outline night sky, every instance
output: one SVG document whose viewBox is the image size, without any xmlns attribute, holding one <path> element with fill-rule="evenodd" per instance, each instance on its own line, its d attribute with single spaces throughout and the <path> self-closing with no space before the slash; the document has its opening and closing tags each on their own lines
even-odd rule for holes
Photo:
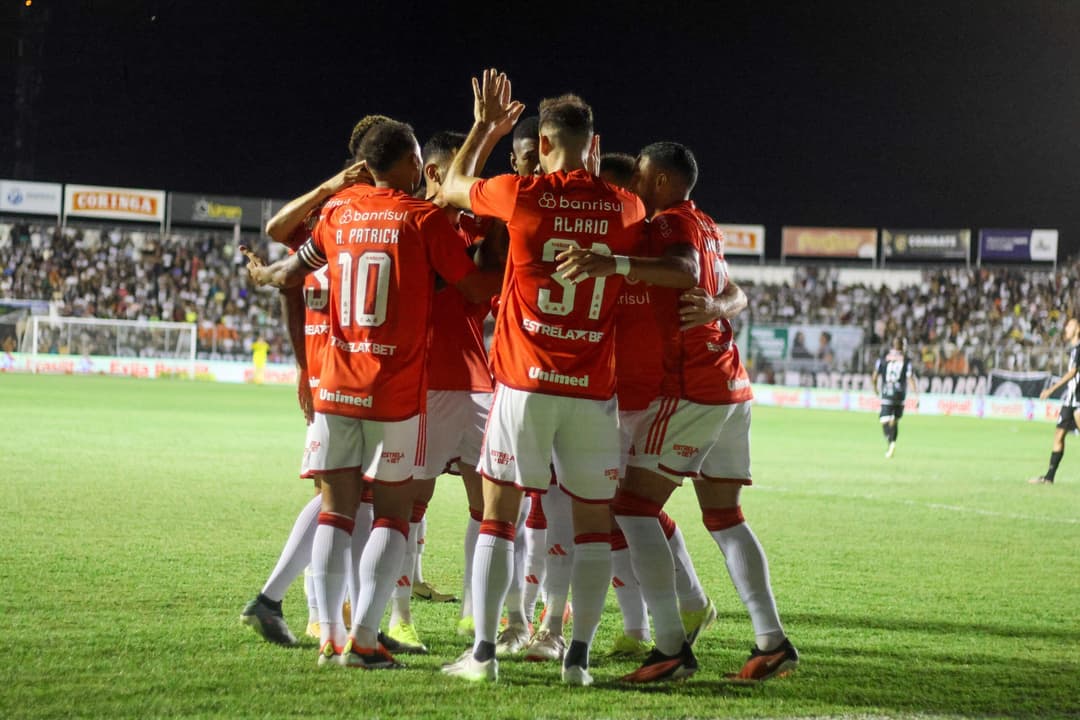
<svg viewBox="0 0 1080 720">
<path fill-rule="evenodd" d="M 14 109 L 19 37 L 41 84 L 30 108 L 34 142 L 16 158 L 13 139 L 18 112 L 0 113 L 0 177 L 10 177 L 20 162 L 19 178 L 272 197 L 293 197 L 340 168 L 350 127 L 364 113 L 379 112 L 413 123 L 421 139 L 439 129 L 467 129 L 471 122 L 470 76 L 491 65 L 507 71 L 530 115 L 542 97 L 574 90 L 593 105 L 604 149 L 631 152 L 654 140 L 675 139 L 695 149 L 701 168 L 697 202 L 719 221 L 766 224 L 770 257 L 778 254 L 781 224 L 916 227 L 1057 227 L 1067 251 L 1080 250 L 1080 1 L 844 3 L 578 3 L 300 2 L 267 3 L 113 2 L 0 0 L 0 98 Z M 507 145 L 494 155 L 488 170 L 506 171 Z"/>
</svg>

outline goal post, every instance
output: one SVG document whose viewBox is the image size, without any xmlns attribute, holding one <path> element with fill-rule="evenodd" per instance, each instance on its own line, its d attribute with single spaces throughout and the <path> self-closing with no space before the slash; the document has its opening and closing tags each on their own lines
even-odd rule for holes
<svg viewBox="0 0 1080 720">
<path fill-rule="evenodd" d="M 78 358 L 110 358 L 118 361 L 131 360 L 158 360 L 177 374 L 182 374 L 190 379 L 195 379 L 198 328 L 196 323 L 189 323 L 143 320 L 128 320 L 42 315 L 35 315 L 30 317 L 20 345 L 21 352 L 29 357 L 31 372 L 36 373 L 44 360 L 57 357 Z"/>
</svg>

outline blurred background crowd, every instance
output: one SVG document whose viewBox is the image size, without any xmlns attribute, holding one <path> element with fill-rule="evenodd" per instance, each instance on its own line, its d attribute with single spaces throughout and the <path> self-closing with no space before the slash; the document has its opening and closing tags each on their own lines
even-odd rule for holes
<svg viewBox="0 0 1080 720">
<path fill-rule="evenodd" d="M 897 289 L 841 282 L 838 269 L 821 265 L 796 267 L 789 283 L 743 283 L 751 303 L 738 325 L 763 326 L 791 324 L 859 327 L 863 333 L 863 347 L 855 358 L 834 359 L 826 331 L 808 340 L 798 333 L 790 357 L 814 360 L 817 369 L 869 371 L 881 347 L 898 335 L 907 339 L 909 352 L 921 372 L 949 375 L 981 374 L 993 368 L 1042 370 L 1055 368 L 1061 352 L 1054 342 L 1065 315 L 1071 312 L 1079 260 L 1072 260 L 1053 271 L 1024 268 L 935 268 L 922 270 L 920 281 Z M 167 234 L 141 230 L 0 223 L 0 299 L 47 300 L 63 316 L 190 322 L 198 324 L 198 356 L 205 359 L 250 359 L 251 344 L 260 336 L 270 344 L 270 362 L 292 360 L 275 290 L 254 289 L 246 278 L 232 233 L 187 231 Z M 84 337 L 83 347 L 70 347 L 55 338 L 39 339 L 39 352 L 77 353 L 91 352 Z M 247 234 L 241 239 L 264 254 L 269 251 L 266 239 Z M 135 341 L 107 354 L 146 354 Z M 756 359 L 744 349 L 749 364 Z M 16 349 L 8 338 L 6 350 Z"/>
</svg>

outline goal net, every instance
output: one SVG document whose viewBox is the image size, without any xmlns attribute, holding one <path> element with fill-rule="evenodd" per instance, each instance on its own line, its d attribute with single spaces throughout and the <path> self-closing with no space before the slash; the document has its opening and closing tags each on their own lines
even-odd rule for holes
<svg viewBox="0 0 1080 720">
<path fill-rule="evenodd" d="M 128 361 L 150 361 L 154 367 L 153 376 L 178 375 L 195 379 L 197 324 L 189 323 L 35 315 L 29 318 L 21 337 L 20 351 L 28 357 L 31 372 L 70 372 L 69 363 L 56 362 L 63 358 L 76 361 L 79 373 L 101 371 L 100 365 Z"/>
</svg>

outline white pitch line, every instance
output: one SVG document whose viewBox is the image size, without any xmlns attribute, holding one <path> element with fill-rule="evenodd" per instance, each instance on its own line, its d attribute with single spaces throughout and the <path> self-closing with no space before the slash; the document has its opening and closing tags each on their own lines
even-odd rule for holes
<svg viewBox="0 0 1080 720">
<path fill-rule="evenodd" d="M 827 497 L 854 500 L 865 500 L 899 504 L 937 510 L 941 510 L 1014 520 L 1019 520 L 1058 524 L 1076 525 L 1080 523 L 1080 518 L 1065 518 L 1002 512 L 962 506 L 937 503 L 928 503 L 898 498 L 884 497 L 868 494 L 849 495 L 840 493 L 812 492 L 755 484 L 753 488 L 776 492 L 798 494 L 806 496 Z"/>
</svg>

